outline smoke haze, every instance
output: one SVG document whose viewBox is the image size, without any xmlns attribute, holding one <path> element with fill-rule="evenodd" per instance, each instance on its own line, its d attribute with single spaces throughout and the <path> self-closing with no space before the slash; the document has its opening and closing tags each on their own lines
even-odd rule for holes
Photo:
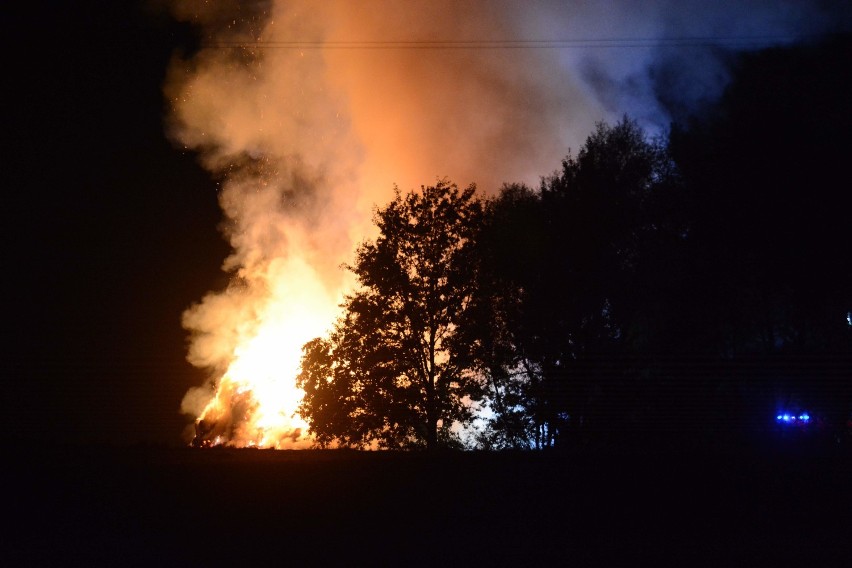
<svg viewBox="0 0 852 568">
<path fill-rule="evenodd" d="M 234 250 L 222 267 L 235 275 L 227 290 L 211 293 L 185 313 L 183 325 L 192 333 L 188 361 L 211 371 L 211 383 L 187 393 L 182 411 L 218 424 L 207 436 L 238 445 L 295 445 L 294 429 L 305 428 L 293 414 L 298 393 L 289 393 L 287 405 L 263 410 L 262 396 L 282 396 L 274 387 L 262 395 L 263 387 L 238 372 L 260 373 L 268 386 L 277 381 L 293 383 L 302 344 L 330 328 L 349 277 L 338 267 L 371 231 L 371 208 L 388 201 L 395 183 L 404 191 L 446 176 L 462 186 L 474 182 L 486 193 L 493 193 L 505 182 L 537 183 L 538 177 L 554 170 L 571 148 L 577 149 L 599 120 L 615 121 L 626 112 L 652 133 L 664 133 L 676 108 L 689 110 L 719 95 L 726 81 L 724 56 L 732 51 L 792 42 L 849 27 L 849 13 L 837 2 L 660 2 L 454 1 L 208 2 L 199 0 L 174 3 L 174 17 L 199 25 L 203 47 L 189 58 L 175 57 L 164 92 L 173 107 L 167 126 L 175 142 L 198 153 L 205 167 L 220 179 L 223 229 Z M 234 413 L 234 395 L 252 393 L 248 408 L 261 410 Z M 557 45 L 537 46 L 532 41 L 559 41 Z M 490 42 L 473 48 L 458 42 Z M 235 381 L 226 390 L 223 377 Z"/>
</svg>

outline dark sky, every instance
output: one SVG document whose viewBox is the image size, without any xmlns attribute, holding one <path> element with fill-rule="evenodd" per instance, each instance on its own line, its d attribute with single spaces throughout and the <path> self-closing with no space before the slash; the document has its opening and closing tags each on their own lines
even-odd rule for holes
<svg viewBox="0 0 852 568">
<path fill-rule="evenodd" d="M 28 439 L 177 442 L 185 419 L 177 413 L 182 394 L 202 376 L 185 362 L 185 333 L 180 326 L 180 312 L 225 278 L 218 268 L 228 251 L 216 228 L 220 218 L 214 184 L 196 164 L 195 157 L 175 150 L 164 135 L 162 83 L 172 51 L 192 45 L 192 36 L 164 13 L 148 12 L 128 2 L 69 3 L 64 7 L 19 3 L 3 16 L 5 91 L 13 100 L 6 103 L 3 185 L 3 238 L 6 269 L 3 329 L 3 427 L 7 436 Z"/>
<path fill-rule="evenodd" d="M 204 373 L 186 363 L 186 333 L 180 326 L 181 313 L 207 291 L 222 289 L 227 277 L 219 268 L 229 249 L 217 228 L 222 216 L 217 203 L 216 184 L 198 164 L 195 154 L 179 152 L 165 136 L 162 86 L 172 53 L 192 49 L 195 40 L 188 26 L 175 22 L 164 10 L 142 7 L 143 3 L 104 1 L 77 3 L 19 3 L 3 8 L 2 25 L 5 94 L 2 227 L 6 273 L 4 282 L 2 426 L 7 437 L 19 439 L 178 444 L 187 419 L 178 412 L 183 393 L 204 381 Z"/>
</svg>

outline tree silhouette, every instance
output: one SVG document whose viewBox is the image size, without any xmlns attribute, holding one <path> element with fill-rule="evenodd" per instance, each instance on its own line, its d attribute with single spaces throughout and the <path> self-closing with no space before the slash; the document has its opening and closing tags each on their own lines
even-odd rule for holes
<svg viewBox="0 0 852 568">
<path fill-rule="evenodd" d="M 481 269 L 476 272 L 477 283 L 471 307 L 465 314 L 466 319 L 459 329 L 459 340 L 467 345 L 485 383 L 483 395 L 491 413 L 477 439 L 478 445 L 484 448 L 528 448 L 539 430 L 535 409 L 539 408 L 535 395 L 538 377 L 531 369 L 524 342 L 518 338 L 524 334 L 523 314 L 529 300 L 523 282 L 539 273 L 544 263 L 541 256 L 548 251 L 541 221 L 541 200 L 537 193 L 522 185 L 506 185 L 498 197 L 487 200 L 482 228 L 475 248 Z"/>
<path fill-rule="evenodd" d="M 402 196 L 398 189 L 394 200 L 375 214 L 374 222 L 381 231 L 377 239 L 360 245 L 354 265 L 346 267 L 356 275 L 361 287 L 344 301 L 344 312 L 327 338 L 318 338 L 304 345 L 302 370 L 296 382 L 306 392 L 300 410 L 320 445 L 336 444 L 353 447 L 411 448 L 449 446 L 459 442 L 452 425 L 468 423 L 472 418 L 469 400 L 479 398 L 482 384 L 474 371 L 469 350 L 459 339 L 458 326 L 470 308 L 477 262 L 471 251 L 482 219 L 482 206 L 473 185 L 463 190 L 445 180 Z"/>
<path fill-rule="evenodd" d="M 816 411 L 846 420 L 852 398 L 848 379 L 852 349 L 852 265 L 844 255 L 849 244 L 850 192 L 836 180 L 844 179 L 852 117 L 839 84 L 852 83 L 848 61 L 852 41 L 845 35 L 824 45 L 775 49 L 741 56 L 723 98 L 671 132 L 671 142 L 649 140 L 633 120 L 598 124 L 583 146 L 537 188 L 507 184 L 496 197 L 480 202 L 472 187 L 462 191 L 447 181 L 397 198 L 374 217 L 381 236 L 361 246 L 352 268 L 362 287 L 344 301 L 345 312 L 329 335 L 306 344 L 299 384 L 306 392 L 302 411 L 321 445 L 435 448 L 457 442 L 452 425 L 471 421 L 471 399 L 493 410 L 478 441 L 482 447 L 556 447 L 576 432 L 584 438 L 604 432 L 655 426 L 694 434 L 698 423 L 716 432 L 722 423 L 742 432 L 744 416 L 773 416 L 774 393 L 790 393 Z"/>
<path fill-rule="evenodd" d="M 636 356 L 639 345 L 655 334 L 649 322 L 648 267 L 661 244 L 680 240 L 681 226 L 663 204 L 676 176 L 663 144 L 648 140 L 635 122 L 625 118 L 613 127 L 601 122 L 575 157 L 568 155 L 558 173 L 544 179 L 538 192 L 522 186 L 506 186 L 497 198 L 489 202 L 479 249 L 481 254 L 480 293 L 489 296 L 478 301 L 481 316 L 489 321 L 491 337 L 477 353 L 494 378 L 501 376 L 495 369 L 504 368 L 504 391 L 508 396 L 519 390 L 528 415 L 532 439 L 537 446 L 555 446 L 572 425 L 601 423 L 602 398 L 615 392 L 624 393 L 629 358 Z"/>
</svg>

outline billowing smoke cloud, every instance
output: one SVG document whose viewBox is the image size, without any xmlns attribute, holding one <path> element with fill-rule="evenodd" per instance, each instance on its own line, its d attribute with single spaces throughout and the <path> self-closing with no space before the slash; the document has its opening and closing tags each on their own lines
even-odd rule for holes
<svg viewBox="0 0 852 568">
<path fill-rule="evenodd" d="M 228 289 L 210 294 L 186 312 L 183 325 L 192 333 L 188 360 L 211 371 L 211 383 L 188 392 L 182 410 L 200 419 L 201 438 L 243 445 L 290 446 L 305 442 L 304 425 L 293 413 L 299 394 L 292 386 L 302 343 L 330 328 L 347 281 L 339 265 L 350 259 L 355 245 L 370 233 L 371 207 L 389 200 L 394 183 L 406 190 L 445 176 L 464 186 L 474 181 L 486 192 L 494 192 L 504 182 L 532 182 L 556 168 L 570 148 L 578 148 L 598 120 L 614 121 L 626 112 L 652 132 L 663 132 L 671 119 L 670 108 L 690 108 L 719 94 L 726 80 L 724 53 L 798 41 L 808 36 L 849 27 L 842 7 L 818 2 L 707 2 L 699 1 L 615 2 L 418 0 L 209 2 L 177 1 L 173 14 L 200 26 L 204 47 L 190 58 L 175 58 L 165 90 L 173 109 L 167 125 L 177 143 L 197 151 L 205 167 L 221 179 L 220 201 L 225 214 L 223 229 L 234 250 L 223 266 L 235 275 Z"/>
</svg>

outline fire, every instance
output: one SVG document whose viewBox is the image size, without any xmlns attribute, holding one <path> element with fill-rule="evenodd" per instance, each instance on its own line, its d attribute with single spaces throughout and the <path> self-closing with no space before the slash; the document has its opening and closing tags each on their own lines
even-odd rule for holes
<svg viewBox="0 0 852 568">
<path fill-rule="evenodd" d="M 325 332 L 335 316 L 339 298 L 326 290 L 313 267 L 300 258 L 286 259 L 279 258 L 267 263 L 264 269 L 251 277 L 249 289 L 262 289 L 265 297 L 246 296 L 244 302 L 254 303 L 252 311 L 238 310 L 240 317 L 234 320 L 237 324 L 233 332 L 235 339 L 227 368 L 215 384 L 215 393 L 197 418 L 194 445 L 211 446 L 223 444 L 238 447 L 283 448 L 305 447 L 311 443 L 307 425 L 296 411 L 304 393 L 295 386 L 295 377 L 299 371 L 301 347 L 305 342 Z M 251 311 L 255 315 L 247 320 L 240 319 Z"/>
<path fill-rule="evenodd" d="M 180 409 L 195 420 L 194 444 L 298 448 L 311 443 L 304 420 L 296 413 L 302 394 L 295 386 L 302 344 L 329 331 L 338 313 L 341 296 L 355 282 L 340 267 L 372 231 L 371 210 L 391 198 L 394 185 L 406 190 L 444 175 L 464 185 L 474 181 L 488 189 L 531 173 L 540 174 L 560 161 L 568 123 L 584 137 L 600 112 L 566 112 L 564 97 L 570 97 L 572 110 L 586 105 L 583 92 L 569 78 L 554 84 L 541 80 L 558 67 L 550 50 L 498 51 L 458 49 L 335 49 L 352 40 L 366 48 L 374 40 L 404 40 L 412 45 L 438 38 L 509 38 L 504 23 L 515 16 L 446 2 L 426 2 L 415 12 L 404 3 L 384 2 L 366 11 L 358 3 L 342 1 L 202 2 L 174 0 L 175 17 L 200 26 L 203 46 L 187 57 L 176 54 L 163 89 L 171 107 L 166 129 L 179 147 L 197 153 L 201 164 L 221 182 L 218 197 L 224 216 L 222 231 L 233 251 L 224 268 L 235 277 L 228 288 L 209 294 L 185 312 L 182 325 L 190 333 L 188 361 L 210 373 L 208 383 L 188 389 Z M 294 40 L 306 49 L 286 48 Z M 327 42 L 330 49 L 313 49 Z"/>
</svg>

